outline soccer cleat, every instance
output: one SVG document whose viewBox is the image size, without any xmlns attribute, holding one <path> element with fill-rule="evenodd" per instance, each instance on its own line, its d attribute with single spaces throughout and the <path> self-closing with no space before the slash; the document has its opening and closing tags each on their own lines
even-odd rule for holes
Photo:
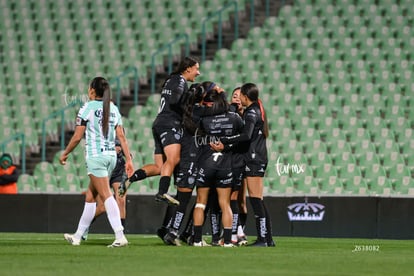
<svg viewBox="0 0 414 276">
<path fill-rule="evenodd" d="M 126 193 L 128 189 L 132 182 L 127 177 L 123 177 L 118 189 L 118 195 L 121 197 L 123 197 Z"/>
<path fill-rule="evenodd" d="M 189 238 L 192 236 L 187 234 L 188 233 L 182 233 L 181 235 L 180 233 L 179 239 L 180 241 L 185 243 L 189 244 Z"/>
<path fill-rule="evenodd" d="M 193 246 L 198 247 L 208 247 L 212 246 L 210 245 L 206 242 L 203 240 L 199 242 L 195 242 L 194 241 Z"/>
<path fill-rule="evenodd" d="M 79 246 L 81 242 L 81 240 L 80 239 L 76 239 L 74 236 L 74 235 L 69 234 L 65 233 L 64 236 L 65 240 L 67 241 L 74 246 Z"/>
<path fill-rule="evenodd" d="M 201 242 L 194 242 L 193 245 L 195 247 L 203 247 L 203 243 Z"/>
<path fill-rule="evenodd" d="M 263 241 L 257 240 L 253 243 L 246 246 L 259 247 L 267 247 L 267 243 Z"/>
<path fill-rule="evenodd" d="M 168 229 L 165 227 L 163 226 L 157 229 L 157 236 L 162 240 L 163 240 L 165 235 L 168 233 Z"/>
<path fill-rule="evenodd" d="M 193 235 L 189 235 L 191 236 L 187 237 L 186 243 L 190 246 L 192 246 L 194 242 L 194 236 Z"/>
<path fill-rule="evenodd" d="M 267 246 L 270 247 L 275 247 L 276 246 L 274 240 L 273 239 L 269 242 L 267 242 Z"/>
<path fill-rule="evenodd" d="M 222 242 L 224 241 L 220 240 L 216 241 L 218 240 L 212 240 L 211 242 L 211 246 L 221 246 L 224 244 Z"/>
<path fill-rule="evenodd" d="M 221 246 L 224 247 L 236 247 L 238 246 L 233 243 L 225 243 Z"/>
<path fill-rule="evenodd" d="M 238 246 L 243 246 L 247 245 L 248 242 L 246 236 L 238 236 L 238 238 L 237 242 Z"/>
<path fill-rule="evenodd" d="M 114 239 L 116 240 L 112 243 L 113 244 L 106 246 L 111 248 L 118 247 L 123 247 L 128 245 L 128 241 L 125 237 L 125 236 L 120 239 Z"/>
<path fill-rule="evenodd" d="M 181 203 L 173 197 L 166 193 L 162 194 L 157 193 L 155 197 L 155 200 L 159 202 L 165 202 L 171 205 L 173 205 L 177 206 Z"/>
<path fill-rule="evenodd" d="M 163 238 L 163 240 L 166 245 L 181 246 L 180 240 L 177 237 L 174 233 L 168 232 Z"/>
</svg>

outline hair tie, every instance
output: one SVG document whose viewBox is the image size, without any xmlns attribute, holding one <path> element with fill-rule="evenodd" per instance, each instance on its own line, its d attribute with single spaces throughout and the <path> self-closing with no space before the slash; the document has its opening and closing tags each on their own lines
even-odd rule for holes
<svg viewBox="0 0 414 276">
<path fill-rule="evenodd" d="M 212 88 L 216 86 L 216 85 L 213 81 L 207 89 L 207 92 L 211 90 Z"/>
<path fill-rule="evenodd" d="M 265 121 L 265 113 L 262 102 L 260 99 L 258 99 L 259 107 L 260 108 L 262 121 Z"/>
</svg>

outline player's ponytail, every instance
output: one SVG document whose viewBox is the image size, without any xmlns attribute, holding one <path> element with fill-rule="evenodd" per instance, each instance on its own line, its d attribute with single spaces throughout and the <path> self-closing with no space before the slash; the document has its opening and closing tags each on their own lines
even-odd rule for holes
<svg viewBox="0 0 414 276">
<path fill-rule="evenodd" d="M 103 134 L 105 138 L 107 138 L 109 129 L 110 104 L 111 98 L 111 92 L 110 88 L 109 83 L 105 78 L 101 77 L 97 77 L 92 80 L 91 84 L 91 88 L 95 89 L 96 96 L 102 98 L 103 103 L 102 122 L 101 120 Z"/>
<path fill-rule="evenodd" d="M 106 80 L 103 84 L 104 93 L 103 94 L 103 111 L 102 126 L 104 137 L 106 138 L 108 137 L 109 125 L 110 109 L 111 93 L 109 84 Z"/>
<path fill-rule="evenodd" d="M 247 96 L 248 99 L 253 102 L 257 102 L 259 106 L 261 113 L 261 118 L 263 122 L 263 133 L 266 139 L 268 137 L 269 133 L 269 131 L 267 119 L 266 115 L 265 110 L 262 103 L 259 98 L 259 90 L 257 86 L 255 84 L 251 83 L 247 83 L 242 86 L 240 91 L 243 95 Z"/>
<path fill-rule="evenodd" d="M 261 100 L 259 99 L 258 98 L 258 102 L 260 109 L 261 113 L 263 122 L 264 122 L 263 129 L 263 133 L 265 137 L 266 138 L 267 138 L 269 134 L 269 130 L 268 125 L 266 113 L 263 105 Z"/>
</svg>

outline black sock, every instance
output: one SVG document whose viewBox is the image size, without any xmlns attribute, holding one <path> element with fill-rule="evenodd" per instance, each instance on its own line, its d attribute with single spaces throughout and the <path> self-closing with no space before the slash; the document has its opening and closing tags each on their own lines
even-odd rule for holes
<svg viewBox="0 0 414 276">
<path fill-rule="evenodd" d="M 196 226 L 192 227 L 194 228 L 194 243 L 197 243 L 202 241 L 202 226 Z"/>
<path fill-rule="evenodd" d="M 168 192 L 169 187 L 171 178 L 170 176 L 161 176 L 159 181 L 159 185 L 158 194 L 160 194 L 162 195 Z"/>
<path fill-rule="evenodd" d="M 136 170 L 133 174 L 129 179 L 132 183 L 133 182 L 138 181 L 146 178 L 147 176 L 145 171 L 141 169 Z"/>
<path fill-rule="evenodd" d="M 178 191 L 177 194 L 177 199 L 180 203 L 180 204 L 177 208 L 176 206 L 176 211 L 172 219 L 172 223 L 171 227 L 173 231 L 174 231 L 176 235 L 181 226 L 184 219 L 187 208 L 187 206 L 192 194 L 191 192 L 182 192 Z"/>
<path fill-rule="evenodd" d="M 212 240 L 214 241 L 218 241 L 220 240 L 221 228 L 221 212 L 218 201 L 218 196 L 216 192 L 216 191 L 211 190 L 209 195 L 208 204 L 207 203 L 210 214 L 210 219 L 212 236 Z"/>
<path fill-rule="evenodd" d="M 267 234 L 266 237 L 268 243 L 270 243 L 273 239 L 272 224 L 269 212 L 268 211 L 265 204 L 264 205 L 264 200 L 263 202 L 263 206 L 265 211 L 266 219 Z"/>
<path fill-rule="evenodd" d="M 250 197 L 249 197 L 254 213 L 256 222 L 257 238 L 257 240 L 262 242 L 266 242 L 266 234 L 267 230 L 266 221 L 266 217 L 263 202 L 260 198 Z"/>
<path fill-rule="evenodd" d="M 192 209 L 191 207 L 191 209 L 187 223 L 183 232 L 181 235 L 181 236 L 185 238 L 185 239 L 192 235 L 193 235 L 193 215 L 195 203 Z"/>
<path fill-rule="evenodd" d="M 177 207 L 172 205 L 168 205 L 166 212 L 164 216 L 162 227 L 167 228 L 169 228 L 171 226 L 171 222 L 174 215 L 177 209 Z"/>
<path fill-rule="evenodd" d="M 244 231 L 246 224 L 247 218 L 247 214 L 245 213 L 239 213 L 239 224 L 242 228 Z"/>
<path fill-rule="evenodd" d="M 213 213 L 211 209 L 210 212 L 210 217 L 212 236 L 212 241 L 218 242 L 220 239 L 221 230 L 220 217 L 220 213 Z"/>
<path fill-rule="evenodd" d="M 223 238 L 224 244 L 229 244 L 231 243 L 232 229 L 230 228 L 224 228 L 223 233 Z"/>
<path fill-rule="evenodd" d="M 231 209 L 233 213 L 232 231 L 232 234 L 237 235 L 237 230 L 239 218 L 239 210 L 238 201 L 236 200 L 231 200 L 230 203 Z"/>
<path fill-rule="evenodd" d="M 125 223 L 126 219 L 125 218 L 121 218 L 121 223 L 124 228 L 125 228 Z"/>
</svg>

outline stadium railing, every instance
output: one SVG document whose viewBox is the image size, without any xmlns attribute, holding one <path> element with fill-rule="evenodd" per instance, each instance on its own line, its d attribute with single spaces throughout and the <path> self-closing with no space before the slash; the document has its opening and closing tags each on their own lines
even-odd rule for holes
<svg viewBox="0 0 414 276">
<path fill-rule="evenodd" d="M 178 44 L 181 43 L 181 40 L 185 39 L 185 55 L 189 55 L 190 49 L 190 43 L 188 34 L 184 33 L 181 34 L 176 36 L 175 38 L 153 53 L 151 57 L 151 94 L 155 94 L 155 90 L 156 68 L 156 57 L 163 53 L 166 50 L 168 50 L 168 74 L 172 73 L 173 53 L 173 47 Z"/>
</svg>

